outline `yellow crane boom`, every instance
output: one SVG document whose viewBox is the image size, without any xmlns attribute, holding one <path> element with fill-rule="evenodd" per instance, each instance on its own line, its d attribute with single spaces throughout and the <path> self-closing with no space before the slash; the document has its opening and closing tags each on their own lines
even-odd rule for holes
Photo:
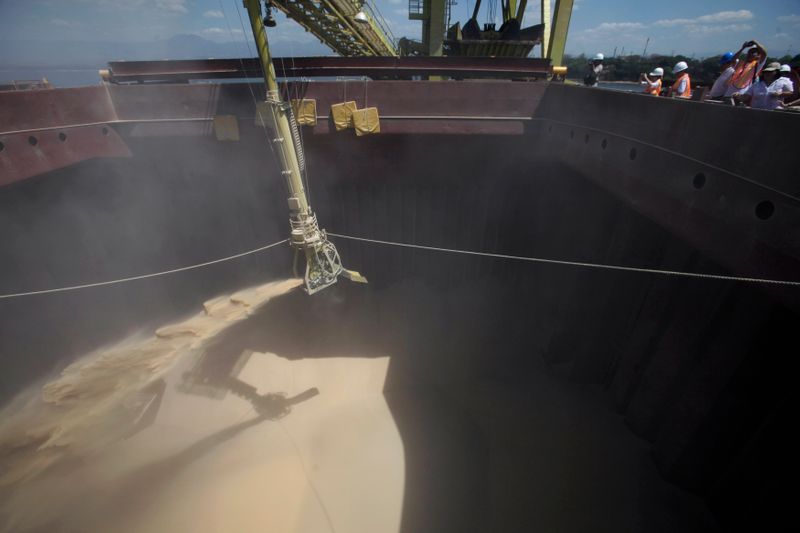
<svg viewBox="0 0 800 533">
<path fill-rule="evenodd" d="M 391 30 L 378 10 L 370 3 L 363 0 L 271 0 L 271 4 L 301 25 L 334 51 L 343 56 L 398 56 Z"/>
<path fill-rule="evenodd" d="M 262 17 L 261 0 L 243 0 L 248 13 L 266 85 L 266 105 L 260 106 L 258 113 L 262 122 L 267 126 L 278 157 L 282 176 L 286 181 L 289 192 L 288 204 L 291 233 L 290 243 L 296 252 L 295 259 L 302 253 L 306 260 L 304 280 L 306 291 L 311 294 L 334 284 L 340 275 L 354 281 L 366 283 L 366 279 L 358 273 L 344 269 L 335 246 L 328 240 L 325 231 L 319 227 L 316 216 L 309 203 L 303 183 L 298 154 L 302 149 L 290 105 L 282 101 L 270 52 L 266 29 Z"/>
</svg>

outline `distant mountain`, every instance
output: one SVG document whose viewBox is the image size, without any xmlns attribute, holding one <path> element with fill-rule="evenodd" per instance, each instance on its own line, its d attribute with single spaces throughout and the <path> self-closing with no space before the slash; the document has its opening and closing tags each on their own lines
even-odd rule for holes
<svg viewBox="0 0 800 533">
<path fill-rule="evenodd" d="M 253 46 L 248 49 L 254 52 L 249 54 L 247 45 L 243 42 L 214 42 L 197 35 L 178 35 L 168 39 L 145 42 L 123 42 L 77 41 L 58 42 L 35 40 L 16 41 L 0 39 L 0 68 L 36 68 L 40 67 L 101 68 L 109 61 L 122 60 L 146 60 L 244 57 L 255 54 Z M 294 54 L 298 56 L 310 55 L 314 56 L 333 55 L 331 51 L 319 43 L 285 43 L 279 42 L 272 45 L 272 51 L 276 56 Z"/>
</svg>

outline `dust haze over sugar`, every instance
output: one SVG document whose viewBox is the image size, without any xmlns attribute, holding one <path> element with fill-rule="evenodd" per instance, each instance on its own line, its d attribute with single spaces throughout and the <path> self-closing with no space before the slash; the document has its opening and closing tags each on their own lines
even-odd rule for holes
<svg viewBox="0 0 800 533">
<path fill-rule="evenodd" d="M 63 370 L 59 376 L 41 386 L 37 384 L 21 393 L 0 412 L 0 493 L 6 503 L 0 511 L 10 522 L 1 525 L 12 531 L 45 525 L 51 520 L 60 520 L 77 503 L 76 498 L 86 498 L 85 490 L 101 490 L 112 485 L 133 466 L 145 464 L 164 453 L 160 444 L 140 449 L 134 448 L 118 458 L 110 446 L 127 436 L 133 421 L 122 409 L 129 399 L 146 385 L 170 372 L 177 365 L 191 365 L 193 360 L 214 338 L 237 322 L 246 321 L 250 315 L 273 299 L 299 287 L 302 280 L 290 279 L 265 284 L 207 301 L 204 310 L 178 323 L 157 329 L 156 335 L 142 333 L 84 356 Z M 85 483 L 89 488 L 82 491 L 70 490 L 70 484 Z M 200 421 L 196 412 L 186 411 L 187 422 Z M 40 509 L 42 500 L 48 501 L 47 510 Z"/>
<path fill-rule="evenodd" d="M 0 292 L 9 293 L 116 279 L 190 265 L 246 251 L 284 238 L 286 222 L 283 188 L 262 138 L 242 142 L 237 150 L 201 136 L 140 138 L 124 137 L 134 157 L 129 158 L 90 160 L 0 189 Z M 0 400 L 9 397 L 24 384 L 79 355 L 138 329 L 188 312 L 214 294 L 257 283 L 287 272 L 292 259 L 287 248 L 279 247 L 267 252 L 180 274 L 84 290 L 0 301 L 0 333 L 4 372 L 0 374 Z M 249 153 L 248 162 L 242 160 L 244 152 Z"/>
<path fill-rule="evenodd" d="M 240 152 L 206 137 L 141 136 L 125 126 L 118 126 L 134 157 L 91 160 L 0 188 L 0 293 L 54 288 L 117 279 L 191 265 L 250 250 L 286 238 L 285 199 L 277 173 L 263 170 L 276 166 L 263 145 L 263 136 L 241 142 Z M 33 391 L 37 391 L 79 356 L 124 338 L 134 339 L 196 309 L 208 297 L 286 275 L 291 261 L 288 246 L 216 265 L 172 275 L 76 291 L 0 300 L 0 404 L 35 380 Z M 23 393 L 3 415 L 3 421 L 12 421 L 11 416 L 41 405 L 41 393 Z M 28 444 L 47 441 L 48 430 L 29 436 Z"/>
</svg>

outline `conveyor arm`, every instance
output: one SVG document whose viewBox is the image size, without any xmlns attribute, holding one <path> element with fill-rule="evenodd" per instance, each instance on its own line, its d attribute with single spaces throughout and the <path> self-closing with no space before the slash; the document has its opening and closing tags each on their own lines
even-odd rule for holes
<svg viewBox="0 0 800 533">
<path fill-rule="evenodd" d="M 394 40 L 388 26 L 381 15 L 363 0 L 271 0 L 272 4 L 317 37 L 322 42 L 342 56 L 397 56 Z M 355 16 L 362 11 L 366 14 L 366 21 L 358 21 Z"/>
<path fill-rule="evenodd" d="M 335 283 L 341 274 L 354 281 L 367 282 L 361 275 L 343 268 L 337 251 L 334 245 L 328 241 L 324 230 L 320 229 L 315 215 L 311 209 L 303 185 L 298 153 L 302 150 L 296 124 L 289 104 L 281 100 L 274 68 L 269 49 L 266 29 L 262 20 L 261 0 L 244 0 L 249 16 L 265 80 L 267 91 L 266 105 L 258 107 L 261 120 L 271 132 L 273 145 L 278 156 L 282 175 L 286 181 L 289 191 L 288 203 L 290 212 L 291 244 L 295 249 L 297 254 L 302 251 L 306 256 L 305 285 L 307 293 L 312 294 Z"/>
</svg>

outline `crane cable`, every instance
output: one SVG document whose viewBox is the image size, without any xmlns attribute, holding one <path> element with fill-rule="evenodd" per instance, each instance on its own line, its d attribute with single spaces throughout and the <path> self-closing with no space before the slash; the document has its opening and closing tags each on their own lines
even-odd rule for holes
<svg viewBox="0 0 800 533">
<path fill-rule="evenodd" d="M 265 122 L 258 110 L 258 102 L 251 84 L 248 80 L 246 83 L 252 99 L 254 106 L 256 122 L 260 124 L 266 143 L 270 150 L 273 156 L 273 161 L 277 162 L 278 158 L 269 136 Z M 234 2 L 242 30 L 242 35 L 246 46 L 246 50 L 249 55 L 253 55 L 247 37 L 247 32 L 236 0 Z M 235 41 L 232 28 L 227 16 L 227 13 L 224 7 L 223 0 L 218 0 L 219 5 L 225 20 L 231 42 Z M 247 77 L 247 72 L 243 60 L 240 56 L 239 61 L 243 74 Z M 284 181 L 280 180 L 287 195 L 289 194 L 288 187 Z M 259 60 L 259 67 L 262 71 L 262 76 L 266 76 Z"/>
<path fill-rule="evenodd" d="M 293 437 L 286 427 L 279 421 L 281 427 L 294 448 L 297 457 L 307 481 L 308 485 L 311 489 L 324 516 L 329 529 L 332 533 L 336 533 L 336 529 L 326 505 L 315 485 L 306 467 L 302 454 Z M 236 7 L 237 14 L 239 19 L 248 53 L 251 53 L 249 41 L 246 38 L 247 32 L 237 0 L 233 0 Z M 267 128 L 264 120 L 259 117 L 268 145 L 273 155 L 274 160 L 278 162 L 278 157 L 267 132 Z M 310 196 L 310 191 L 308 183 L 308 175 L 306 163 L 304 164 L 301 173 L 301 180 L 305 178 L 306 193 Z M 256 115 L 259 116 L 258 111 L 257 102 L 249 81 L 248 85 L 256 110 Z M 233 33 L 224 8 L 222 8 L 231 39 L 233 40 Z M 302 131 L 299 131 L 299 137 L 300 148 L 302 151 L 304 141 L 302 135 Z M 245 71 L 243 62 L 240 57 L 240 62 L 243 72 Z M 294 119 L 293 114 L 293 110 L 289 104 L 289 111 Z M 294 71 L 294 58 L 292 53 L 292 66 Z M 297 126 L 295 122 L 295 128 L 292 133 L 297 133 Z M 297 94 L 299 99 L 299 87 L 297 87 Z M 262 65 L 262 74 L 266 77 Z M 285 187 L 288 196 L 288 184 Z M 282 64 L 283 69 L 285 74 L 285 64 Z M 222 7 L 222 0 L 219 0 L 220 6 Z M 288 242 L 288 239 L 286 239 L 280 242 Z M 291 101 L 291 91 L 289 95 Z"/>
<path fill-rule="evenodd" d="M 542 258 L 485 252 L 472 251 L 404 243 L 359 237 L 327 232 L 327 235 L 338 238 L 369 243 L 432 251 L 522 261 L 558 265 L 642 273 L 685 277 L 777 285 L 790 286 L 800 286 L 800 281 L 780 280 L 760 278 L 731 276 L 718 274 L 711 274 L 625 266 Z"/>
<path fill-rule="evenodd" d="M 349 240 L 376 244 L 438 252 L 548 264 L 660 275 L 740 282 L 797 287 L 800 286 L 800 281 L 774 279 L 679 271 L 597 263 L 553 259 L 448 248 L 397 242 L 346 235 L 327 231 L 328 236 Z M 234 255 L 184 267 L 153 273 L 100 282 L 42 290 L 5 294 L 0 294 L 0 300 L 28 296 L 56 293 L 116 284 L 161 276 L 195 269 L 236 259 L 263 251 L 288 242 L 288 238 L 277 242 Z"/>
<path fill-rule="evenodd" d="M 304 182 L 305 189 L 310 201 L 310 192 L 306 162 L 304 156 L 304 141 L 301 129 L 297 127 L 296 121 L 292 107 L 288 104 L 288 111 L 290 114 L 290 125 L 295 124 L 292 128 L 293 138 L 296 149 L 300 151 L 299 158 L 302 161 L 300 165 L 301 176 L 300 177 Z M 262 129 L 275 161 L 278 162 L 278 157 L 270 140 L 266 125 L 263 119 L 258 112 L 258 103 L 249 81 L 248 86 L 256 111 L 256 115 L 259 119 Z M 236 0 L 234 0 L 235 7 L 242 31 L 242 33 L 248 54 L 253 56 L 253 52 L 250 48 L 250 41 L 246 38 L 248 31 L 243 21 L 242 13 Z M 220 6 L 226 23 L 231 41 L 235 40 L 231 26 L 227 18 L 227 13 L 224 9 L 223 4 L 223 0 L 218 0 Z M 284 74 L 286 73 L 284 58 L 281 58 L 281 64 Z M 259 60 L 259 67 L 262 71 L 262 75 L 265 79 L 267 74 L 263 71 L 263 67 Z M 244 63 L 240 57 L 239 60 L 243 72 L 245 72 Z M 294 57 L 292 52 L 292 66 L 294 71 Z M 295 87 L 297 95 L 299 99 L 299 87 Z M 256 50 L 256 57 L 261 58 Z M 291 90 L 289 90 L 289 96 L 291 101 Z M 283 187 L 288 192 L 288 187 Z M 299 139 L 295 139 L 296 135 Z"/>
<path fill-rule="evenodd" d="M 41 290 L 23 292 L 6 294 L 0 294 L 0 300 L 28 296 L 57 293 L 102 286 L 118 284 L 133 281 L 162 276 L 191 270 L 229 261 L 264 251 L 288 242 L 288 238 L 283 240 L 233 255 L 200 263 L 173 269 L 152 273 L 99 282 Z"/>
<path fill-rule="evenodd" d="M 646 268 L 552 259 L 446 248 L 405 243 L 351 236 L 328 232 L 332 237 L 376 244 L 440 252 L 558 265 L 621 271 L 728 281 L 791 286 L 800 286 L 800 281 L 722 275 Z M 266 250 L 287 242 L 288 238 L 277 242 L 234 255 L 184 267 L 153 273 L 99 282 L 41 290 L 4 294 L 0 294 L 0 300 L 21 297 L 57 293 L 117 284 L 171 274 L 200 268 L 232 260 Z M 226 21 L 230 37 L 233 41 L 233 32 L 224 9 L 222 0 L 218 0 Z M 236 7 L 243 33 L 247 34 L 238 5 Z M 248 84 L 253 102 L 257 103 L 252 87 Z M 274 150 L 267 136 L 267 143 L 274 155 Z M 265 137 L 267 134 L 265 125 L 261 121 Z M 243 72 L 245 71 L 244 62 L 240 59 Z M 490 1 L 490 9 L 494 7 L 494 2 Z M 246 44 L 249 52 L 249 44 L 245 38 Z"/>
</svg>

